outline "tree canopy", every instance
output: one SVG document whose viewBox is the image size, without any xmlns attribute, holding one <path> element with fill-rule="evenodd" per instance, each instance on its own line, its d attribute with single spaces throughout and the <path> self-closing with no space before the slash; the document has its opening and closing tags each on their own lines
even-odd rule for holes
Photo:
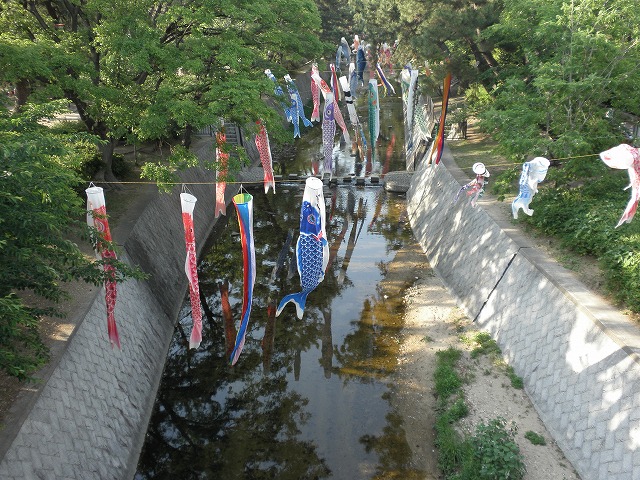
<svg viewBox="0 0 640 480">
<path fill-rule="evenodd" d="M 320 28 L 319 12 L 312 0 L 171 0 L 165 3 L 152 0 L 21 1 L 6 0 L 0 8 L 0 85 L 16 90 L 17 104 L 0 108 L 0 292 L 0 367 L 15 376 L 26 378 L 44 359 L 47 353 L 37 333 L 39 316 L 56 313 L 55 304 L 64 297 L 63 282 L 79 278 L 99 285 L 105 280 L 101 262 L 84 256 L 69 236 L 81 233 L 83 203 L 78 191 L 83 162 L 98 150 L 103 162 L 102 179 L 116 181 L 111 169 L 114 147 L 118 141 L 181 140 L 183 148 L 175 148 L 170 163 L 149 170 L 166 176 L 176 165 L 192 165 L 198 160 L 188 152 L 192 131 L 208 125 L 220 125 L 222 119 L 244 126 L 262 118 L 275 138 L 284 131 L 280 117 L 264 100 L 274 89 L 263 72 L 266 67 L 279 72 L 321 52 L 323 45 L 315 34 Z M 70 104 L 75 106 L 88 134 L 67 134 L 47 126 L 43 121 L 66 110 Z M 118 262 L 118 281 L 142 273 Z M 51 301 L 52 308 L 33 307 L 41 302 L 25 301 L 25 293 Z"/>
<path fill-rule="evenodd" d="M 381 2 L 366 0 L 350 0 L 361 20 L 365 35 L 397 35 L 400 40 L 396 64 L 413 60 L 420 66 L 425 59 L 436 64 L 449 59 L 435 70 L 450 69 L 461 87 L 473 95 L 481 87 L 488 95 L 482 111 L 483 127 L 498 140 L 504 153 L 514 158 L 539 155 L 558 157 L 593 152 L 624 140 L 615 112 L 640 115 L 640 92 L 634 87 L 640 80 L 640 44 L 638 35 L 640 12 L 633 1 L 616 0 L 603 4 L 594 0 L 533 0 L 431 1 L 426 4 L 412 0 L 385 0 Z"/>
<path fill-rule="evenodd" d="M 506 154 L 517 157 L 540 154 L 553 158 L 598 152 L 624 140 L 619 124 L 611 119 L 611 110 L 635 114 L 640 113 L 639 92 L 632 86 L 640 80 L 637 68 L 640 63 L 640 49 L 637 24 L 640 14 L 631 1 L 617 0 L 604 6 L 590 0 L 569 2 L 556 1 L 548 2 L 507 0 L 499 22 L 489 29 L 487 35 L 495 43 L 497 56 L 500 60 L 499 80 L 492 92 L 495 101 L 483 115 L 485 128 L 493 133 Z"/>
<path fill-rule="evenodd" d="M 83 2 L 31 1 L 8 0 L 0 9 L 0 54 L 0 79 L 18 86 L 20 101 L 37 101 L 43 98 L 65 98 L 74 104 L 88 131 L 103 140 L 100 147 L 105 167 L 105 180 L 115 180 L 111 172 L 113 149 L 117 139 L 126 138 L 144 141 L 180 136 L 185 147 L 189 147 L 191 131 L 209 125 L 218 125 L 222 118 L 246 126 L 261 117 L 274 131 L 279 128 L 276 115 L 262 100 L 262 95 L 270 90 L 262 70 L 278 64 L 287 66 L 321 52 L 322 44 L 314 34 L 321 26 L 316 4 L 309 0 L 268 1 L 264 0 L 181 0 L 158 2 L 153 0 L 127 1 L 88 0 Z M 177 154 L 184 156 L 185 151 L 177 149 Z"/>
</svg>

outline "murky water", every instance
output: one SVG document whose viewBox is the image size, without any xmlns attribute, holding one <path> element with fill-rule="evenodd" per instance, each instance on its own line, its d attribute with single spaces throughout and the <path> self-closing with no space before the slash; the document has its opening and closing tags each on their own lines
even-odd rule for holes
<svg viewBox="0 0 640 480">
<path fill-rule="evenodd" d="M 202 346 L 197 350 L 187 350 L 191 320 L 189 303 L 185 302 L 167 358 L 164 374 L 135 479 L 156 478 L 189 479 L 221 479 L 420 478 L 420 472 L 410 469 L 411 460 L 402 422 L 392 403 L 402 320 L 401 303 L 385 297 L 380 286 L 388 261 L 412 236 L 406 218 L 404 197 L 385 193 L 381 186 L 331 185 L 325 187 L 330 258 L 326 279 L 309 295 L 303 320 L 298 320 L 291 304 L 275 319 L 273 308 L 285 294 L 301 291 L 293 253 L 298 233 L 302 187 L 295 183 L 277 185 L 277 194 L 254 191 L 254 231 L 257 271 L 251 319 L 243 353 L 235 367 L 228 364 L 232 336 L 240 318 L 242 306 L 242 258 L 236 215 L 232 205 L 227 211 L 227 221 L 219 222 L 200 263 L 200 287 L 206 301 Z M 351 154 L 351 145 L 336 146 L 337 177 L 375 173 L 404 168 L 400 99 L 383 98 L 381 113 L 381 140 L 371 161 Z M 296 160 L 287 164 L 287 173 L 311 173 L 320 154 L 320 128 L 318 124 L 299 141 Z"/>
</svg>

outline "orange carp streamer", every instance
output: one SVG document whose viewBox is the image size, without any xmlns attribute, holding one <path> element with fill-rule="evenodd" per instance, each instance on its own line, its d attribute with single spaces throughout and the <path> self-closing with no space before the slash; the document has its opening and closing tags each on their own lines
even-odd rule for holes
<svg viewBox="0 0 640 480">
<path fill-rule="evenodd" d="M 216 174 L 216 198 L 215 215 L 216 219 L 220 214 L 226 215 L 226 204 L 225 200 L 226 180 L 228 169 L 228 164 L 229 154 L 223 152 L 222 147 L 226 142 L 226 135 L 222 132 L 216 132 L 216 159 L 219 165 Z"/>
</svg>

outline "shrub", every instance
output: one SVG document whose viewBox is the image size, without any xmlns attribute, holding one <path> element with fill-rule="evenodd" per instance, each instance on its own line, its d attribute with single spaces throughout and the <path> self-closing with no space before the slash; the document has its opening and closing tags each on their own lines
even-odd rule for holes
<svg viewBox="0 0 640 480">
<path fill-rule="evenodd" d="M 539 192 L 534 199 L 535 214 L 531 217 L 522 216 L 522 220 L 542 233 L 556 237 L 562 247 L 582 255 L 590 255 L 598 258 L 605 275 L 607 290 L 620 302 L 634 312 L 640 312 L 640 225 L 637 220 L 616 228 L 617 223 L 626 206 L 630 192 L 623 189 L 628 183 L 627 172 L 607 168 L 598 158 L 588 160 L 570 161 L 560 168 L 551 168 L 546 180 L 541 184 Z M 510 176 L 503 183 L 508 183 Z"/>
<path fill-rule="evenodd" d="M 524 436 L 527 439 L 533 444 L 536 445 L 546 445 L 546 442 L 543 436 L 532 431 L 527 431 Z"/>
<path fill-rule="evenodd" d="M 603 255 L 601 259 L 601 264 L 604 270 L 608 291 L 613 294 L 616 300 L 625 303 L 633 312 L 640 312 L 640 246 L 637 241 L 628 240 L 614 246 Z"/>
<path fill-rule="evenodd" d="M 473 450 L 473 466 L 474 478 L 481 480 L 501 480 L 522 479 L 526 470 L 520 450 L 514 439 L 517 429 L 514 423 L 508 424 L 504 418 L 499 417 L 486 423 L 481 423 L 477 426 L 475 434 L 470 440 Z M 464 470 L 469 471 L 468 466 Z"/>
</svg>

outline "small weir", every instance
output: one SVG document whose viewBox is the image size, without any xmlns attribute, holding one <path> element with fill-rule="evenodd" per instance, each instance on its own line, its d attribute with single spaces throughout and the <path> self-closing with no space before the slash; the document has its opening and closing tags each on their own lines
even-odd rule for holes
<svg viewBox="0 0 640 480">
<path fill-rule="evenodd" d="M 283 295 L 301 290 L 293 252 L 298 234 L 303 181 L 276 184 L 276 194 L 254 191 L 254 230 L 257 270 L 252 312 L 244 350 L 235 366 L 229 367 L 228 358 L 242 309 L 242 258 L 237 220 L 233 206 L 228 207 L 226 219 L 217 224 L 199 265 L 200 288 L 205 309 L 202 344 L 198 350 L 188 350 L 188 337 L 191 327 L 190 306 L 187 298 L 180 314 L 135 478 L 224 479 L 269 479 L 372 478 L 393 472 L 394 478 L 421 478 L 421 472 L 413 471 L 403 423 L 391 402 L 403 317 L 401 298 L 388 298 L 379 286 L 396 251 L 412 239 L 404 196 L 386 192 L 375 180 L 389 171 L 404 169 L 402 107 L 400 98 L 381 98 L 381 137 L 372 160 L 351 155 L 351 145 L 336 145 L 334 152 L 335 175 L 339 183 L 324 181 L 330 258 L 325 280 L 309 295 L 303 320 L 296 319 L 295 308 L 289 304 L 277 319 L 273 313 Z M 289 174 L 308 175 L 314 173 L 315 163 L 320 160 L 321 127 L 317 124 L 296 142 L 297 156 L 282 164 L 285 182 Z"/>
</svg>

